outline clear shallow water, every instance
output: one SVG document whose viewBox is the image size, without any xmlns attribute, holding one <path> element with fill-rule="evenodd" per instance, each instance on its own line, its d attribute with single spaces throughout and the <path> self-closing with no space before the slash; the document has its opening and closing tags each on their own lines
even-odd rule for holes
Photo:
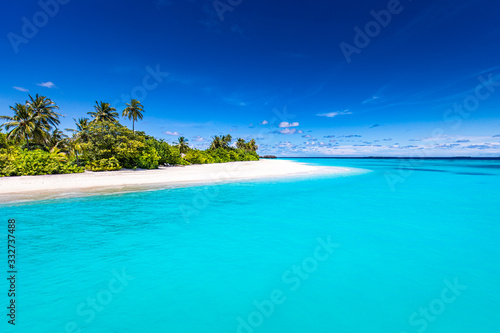
<svg viewBox="0 0 500 333">
<path fill-rule="evenodd" d="M 6 324 L 6 309 L 2 311 L 1 332 L 193 332 L 500 332 L 498 313 L 500 306 L 499 224 L 500 162 L 435 160 L 410 163 L 394 160 L 341 160 L 307 159 L 309 163 L 370 169 L 370 173 L 340 178 L 330 177 L 230 184 L 81 198 L 1 206 L 2 219 L 17 219 L 17 324 L 15 329 Z M 3 277 L 0 284 L 1 308 L 5 309 L 7 284 Z M 6 230 L 0 230 L 2 248 L 6 248 Z M 338 246 L 320 246 L 330 241 Z"/>
</svg>

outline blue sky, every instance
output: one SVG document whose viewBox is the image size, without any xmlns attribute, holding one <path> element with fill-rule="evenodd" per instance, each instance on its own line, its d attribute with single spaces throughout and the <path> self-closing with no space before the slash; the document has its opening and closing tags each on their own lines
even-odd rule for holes
<svg viewBox="0 0 500 333">
<path fill-rule="evenodd" d="M 186 136 L 194 147 L 205 148 L 213 135 L 230 133 L 234 137 L 257 138 L 261 154 L 269 153 L 287 156 L 498 156 L 500 152 L 500 27 L 498 21 L 499 4 L 492 0 L 474 1 L 462 0 L 318 1 L 181 0 L 101 1 L 54 0 L 20 1 L 4 4 L 0 50 L 2 73 L 0 84 L 0 108 L 3 114 L 11 114 L 9 106 L 27 99 L 28 94 L 42 94 L 54 99 L 65 116 L 61 128 L 73 127 L 73 118 L 78 118 L 93 110 L 94 100 L 110 102 L 121 112 L 125 100 L 135 97 L 145 105 L 145 118 L 135 128 L 172 142 L 180 135 Z"/>
</svg>

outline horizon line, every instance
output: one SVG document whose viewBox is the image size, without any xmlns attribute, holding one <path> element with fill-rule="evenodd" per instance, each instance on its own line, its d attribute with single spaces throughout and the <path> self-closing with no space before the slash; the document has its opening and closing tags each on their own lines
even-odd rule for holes
<svg viewBox="0 0 500 333">
<path fill-rule="evenodd" d="M 276 156 L 276 158 L 309 158 L 332 159 L 409 159 L 407 160 L 413 159 L 413 160 L 417 159 L 421 160 L 432 159 L 460 159 L 467 160 L 465 159 L 486 160 L 500 160 L 500 156 L 494 157 L 480 157 L 464 156 L 442 157 L 414 157 L 392 156 Z M 259 158 L 264 158 L 263 156 L 259 156 Z"/>
</svg>

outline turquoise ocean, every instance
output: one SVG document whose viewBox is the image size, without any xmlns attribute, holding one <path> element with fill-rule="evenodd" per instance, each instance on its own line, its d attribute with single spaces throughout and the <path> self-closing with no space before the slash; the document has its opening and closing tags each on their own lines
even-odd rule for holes
<svg viewBox="0 0 500 333">
<path fill-rule="evenodd" d="M 275 332 L 362 333 L 465 332 L 500 333 L 500 160 L 488 160 L 296 159 L 301 162 L 318 165 L 343 166 L 367 170 L 361 174 L 256 181 L 17 203 L 1 203 L 1 262 L 0 303 L 1 313 L 0 332 L 45 333 L 81 332 L 96 333 L 159 332 L 185 333 L 218 332 L 262 333 Z M 8 219 L 16 219 L 16 326 L 8 324 L 7 223 Z"/>
</svg>

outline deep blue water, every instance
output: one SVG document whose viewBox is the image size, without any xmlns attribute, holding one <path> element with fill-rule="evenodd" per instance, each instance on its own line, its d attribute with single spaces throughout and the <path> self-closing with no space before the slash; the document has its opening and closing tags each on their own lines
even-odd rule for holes
<svg viewBox="0 0 500 333">
<path fill-rule="evenodd" d="M 409 332 L 500 332 L 499 312 L 500 308 L 500 161 L 428 160 L 424 161 L 307 159 L 302 161 L 315 164 L 361 168 L 372 171 L 361 175 L 250 182 L 36 202 L 28 204 L 5 204 L 0 209 L 4 225 L 0 231 L 2 248 L 7 249 L 7 218 L 16 218 L 17 287 L 17 315 L 15 328 L 7 324 L 7 281 L 3 277 L 0 284 L 1 332 L 45 333 L 80 332 L 181 332 L 291 332 Z M 5 277 L 7 255 L 4 249 L 1 273 Z"/>
</svg>

